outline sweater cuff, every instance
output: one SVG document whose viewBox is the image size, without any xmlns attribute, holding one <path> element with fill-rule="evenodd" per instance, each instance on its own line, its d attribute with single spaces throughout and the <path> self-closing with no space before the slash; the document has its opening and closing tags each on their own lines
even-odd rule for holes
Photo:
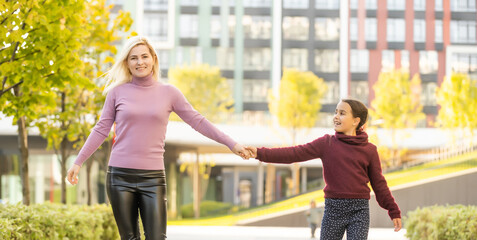
<svg viewBox="0 0 477 240">
<path fill-rule="evenodd" d="M 398 211 L 389 211 L 388 215 L 390 216 L 391 220 L 397 218 L 401 218 L 401 213 L 398 209 Z"/>
<path fill-rule="evenodd" d="M 263 150 L 262 149 L 264 148 L 257 148 L 257 155 L 256 159 L 259 160 L 263 159 Z"/>
</svg>

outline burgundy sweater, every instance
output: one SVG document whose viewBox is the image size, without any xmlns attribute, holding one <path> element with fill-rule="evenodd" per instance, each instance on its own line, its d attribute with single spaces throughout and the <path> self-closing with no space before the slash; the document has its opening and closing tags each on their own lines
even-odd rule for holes
<svg viewBox="0 0 477 240">
<path fill-rule="evenodd" d="M 370 190 L 367 184 L 370 182 L 376 196 L 377 201 L 382 208 L 388 210 L 388 214 L 392 219 L 397 218 L 401 218 L 401 212 L 392 195 L 383 176 L 380 162 L 376 146 L 368 142 L 368 135 L 364 132 L 358 132 L 356 136 L 350 136 L 336 132 L 334 136 L 326 135 L 306 144 L 291 147 L 277 148 L 259 148 L 257 152 L 257 159 L 264 162 L 275 163 L 291 163 L 304 161 L 317 158 L 321 158 L 323 165 L 323 174 L 326 185 L 324 189 L 325 198 L 366 199 L 370 199 Z"/>
</svg>

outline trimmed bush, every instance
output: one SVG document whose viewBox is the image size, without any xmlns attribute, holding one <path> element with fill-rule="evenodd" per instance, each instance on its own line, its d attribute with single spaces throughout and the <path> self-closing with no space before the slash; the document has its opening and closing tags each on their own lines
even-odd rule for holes
<svg viewBox="0 0 477 240">
<path fill-rule="evenodd" d="M 200 215 L 201 217 L 218 215 L 224 214 L 228 214 L 232 207 L 232 204 L 228 203 L 212 201 L 204 201 L 200 203 Z M 193 218 L 194 216 L 193 205 L 192 203 L 184 205 L 181 208 L 181 213 L 183 218 Z"/>
<path fill-rule="evenodd" d="M 85 206 L 75 205 L 66 205 L 46 203 L 27 206 L 22 204 L 10 205 L 0 205 L 0 239 L 79 239 L 98 239 L 119 239 L 119 235 L 110 206 L 104 205 Z"/>
<path fill-rule="evenodd" d="M 477 206 L 470 206 L 456 205 L 454 206 L 435 206 L 420 208 L 408 213 L 404 226 L 407 232 L 406 235 L 410 240 L 453 240 L 457 239 L 461 240 L 470 239 L 477 239 Z"/>
</svg>

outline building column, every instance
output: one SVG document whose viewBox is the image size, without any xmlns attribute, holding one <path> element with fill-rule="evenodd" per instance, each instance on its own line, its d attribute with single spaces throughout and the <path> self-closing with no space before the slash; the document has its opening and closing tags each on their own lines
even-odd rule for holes
<svg viewBox="0 0 477 240">
<path fill-rule="evenodd" d="M 301 169 L 301 193 L 303 193 L 307 191 L 307 168 L 302 166 Z"/>
<path fill-rule="evenodd" d="M 243 111 L 243 64 L 244 40 L 243 27 L 242 20 L 244 12 L 243 4 L 243 0 L 235 0 L 235 15 L 236 21 L 234 41 L 234 50 L 235 61 L 234 66 L 235 64 L 234 73 L 234 98 L 235 102 L 234 107 L 236 113 L 242 113 Z"/>
<path fill-rule="evenodd" d="M 261 162 L 259 162 L 258 172 L 257 183 L 257 206 L 259 206 L 263 204 L 264 183 L 264 170 L 263 163 Z"/>
<path fill-rule="evenodd" d="M 234 200 L 233 198 L 234 204 L 234 205 L 238 205 L 240 204 L 240 200 L 238 195 L 239 185 L 239 171 L 237 167 L 234 167 L 233 174 L 233 192 Z"/>
<path fill-rule="evenodd" d="M 278 1 L 273 1 L 272 6 L 272 36 L 271 40 L 272 52 L 271 80 L 271 87 L 275 96 L 279 96 L 279 88 L 281 79 L 282 71 L 282 0 Z"/>
<path fill-rule="evenodd" d="M 202 62 L 205 63 L 211 64 L 214 57 L 212 56 L 211 41 L 210 32 L 211 8 L 210 1 L 199 1 L 198 13 L 199 17 L 199 30 L 200 28 L 198 39 L 198 44 L 201 50 Z"/>
<path fill-rule="evenodd" d="M 348 98 L 349 94 L 349 81 L 348 83 L 349 67 L 348 65 L 349 61 L 349 1 L 348 0 L 344 1 L 340 1 L 340 31 L 339 50 L 340 56 L 339 75 L 340 97 L 341 99 Z"/>
</svg>

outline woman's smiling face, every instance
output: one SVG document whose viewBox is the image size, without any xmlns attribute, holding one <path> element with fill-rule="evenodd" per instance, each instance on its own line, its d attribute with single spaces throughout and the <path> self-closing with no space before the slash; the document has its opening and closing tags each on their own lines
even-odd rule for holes
<svg viewBox="0 0 477 240">
<path fill-rule="evenodd" d="M 151 54 L 148 47 L 145 45 L 140 44 L 132 48 L 128 56 L 127 60 L 127 64 L 129 69 L 131 73 L 134 77 L 146 77 L 152 72 L 154 64 L 154 59 Z"/>
</svg>

